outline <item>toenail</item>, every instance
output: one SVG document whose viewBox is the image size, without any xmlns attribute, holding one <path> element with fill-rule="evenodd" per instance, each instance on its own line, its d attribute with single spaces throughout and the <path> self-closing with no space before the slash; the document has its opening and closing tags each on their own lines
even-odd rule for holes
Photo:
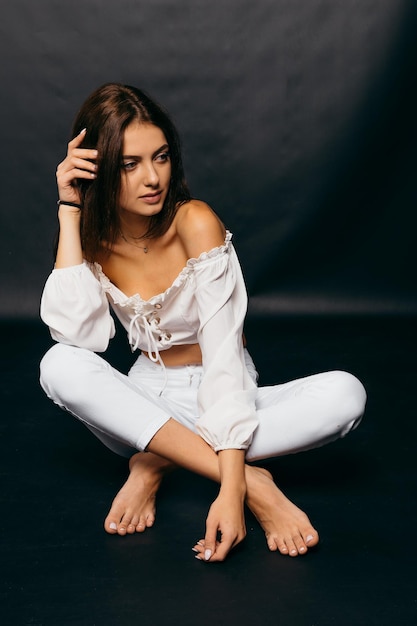
<svg viewBox="0 0 417 626">
<path fill-rule="evenodd" d="M 306 548 L 302 547 L 300 547 L 299 551 L 301 552 L 305 552 Z"/>
<path fill-rule="evenodd" d="M 306 538 L 306 542 L 309 542 L 314 539 L 313 535 L 308 535 Z"/>
<path fill-rule="evenodd" d="M 293 549 L 292 551 L 291 549 L 291 554 L 297 554 L 297 550 Z"/>
<path fill-rule="evenodd" d="M 113 522 L 111 524 L 110 522 L 109 528 L 113 530 L 117 530 L 117 524 Z"/>
</svg>

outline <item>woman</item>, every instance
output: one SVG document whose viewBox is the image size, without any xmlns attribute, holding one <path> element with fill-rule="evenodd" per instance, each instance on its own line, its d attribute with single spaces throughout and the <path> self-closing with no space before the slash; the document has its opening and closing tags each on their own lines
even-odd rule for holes
<svg viewBox="0 0 417 626">
<path fill-rule="evenodd" d="M 79 418 L 111 450 L 129 457 L 130 476 L 114 500 L 104 525 L 107 532 L 122 535 L 143 531 L 155 522 L 155 496 L 165 471 L 178 465 L 220 482 L 220 490 L 207 516 L 205 537 L 194 545 L 195 557 L 204 561 L 221 561 L 245 537 L 244 500 L 264 528 L 269 549 L 293 556 L 301 555 L 318 543 L 318 534 L 306 516 L 277 488 L 268 472 L 244 462 L 308 449 L 343 436 L 357 425 L 363 413 L 366 396 L 360 381 L 346 372 L 328 372 L 274 387 L 257 389 L 255 368 L 241 338 L 246 310 L 246 291 L 230 234 L 207 204 L 191 198 L 184 179 L 178 135 L 167 114 L 141 91 L 129 86 L 108 83 L 94 92 L 83 105 L 76 119 L 66 158 L 57 168 L 60 228 L 55 267 L 47 281 L 41 302 L 41 315 L 57 344 L 42 358 L 41 383 L 50 399 Z M 121 374 L 95 353 L 105 351 L 115 331 L 109 304 L 127 331 L 131 348 L 142 352 L 127 376 Z"/>
</svg>

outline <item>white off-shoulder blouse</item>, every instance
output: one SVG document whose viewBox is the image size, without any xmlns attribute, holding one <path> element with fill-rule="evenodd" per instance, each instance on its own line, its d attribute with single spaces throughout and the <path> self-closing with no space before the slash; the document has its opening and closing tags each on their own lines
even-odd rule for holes
<svg viewBox="0 0 417 626">
<path fill-rule="evenodd" d="M 57 341 L 98 352 L 105 351 L 115 332 L 114 321 L 109 309 L 109 303 L 127 332 L 132 350 L 147 350 L 151 359 L 163 365 L 163 351 L 174 345 L 199 343 L 202 352 L 203 378 L 197 394 L 200 414 L 197 426 L 199 434 L 217 451 L 224 449 L 248 449 L 257 423 L 255 405 L 256 385 L 246 368 L 242 338 L 243 325 L 247 307 L 247 294 L 239 262 L 231 241 L 232 235 L 227 231 L 224 245 L 203 253 L 197 258 L 190 259 L 169 288 L 164 292 L 144 301 L 139 294 L 127 298 L 105 275 L 100 265 L 87 263 L 71 267 L 53 270 L 46 282 L 41 301 L 41 318 L 49 326 L 52 338 Z"/>
</svg>

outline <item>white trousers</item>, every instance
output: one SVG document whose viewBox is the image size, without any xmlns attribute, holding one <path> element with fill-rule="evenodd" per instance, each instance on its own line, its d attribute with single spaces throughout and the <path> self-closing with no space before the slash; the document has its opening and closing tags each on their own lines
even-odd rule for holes
<svg viewBox="0 0 417 626">
<path fill-rule="evenodd" d="M 202 376 L 202 366 L 196 365 L 163 368 L 141 354 L 127 375 L 120 373 L 101 357 L 87 350 L 57 343 L 46 353 L 41 363 L 41 385 L 49 398 L 83 422 L 105 445 L 118 454 L 128 457 L 139 450 L 144 450 L 157 431 L 172 417 L 193 431 L 198 418 L 197 392 Z M 306 377 L 283 384 L 258 388 L 256 406 L 259 423 L 247 453 L 247 460 L 251 461 L 289 454 L 321 446 L 345 435 L 357 426 L 361 419 L 366 401 L 366 392 L 357 378 L 343 371 L 332 371 Z M 246 353 L 248 370 L 255 380 L 257 374 L 250 356 Z"/>
</svg>

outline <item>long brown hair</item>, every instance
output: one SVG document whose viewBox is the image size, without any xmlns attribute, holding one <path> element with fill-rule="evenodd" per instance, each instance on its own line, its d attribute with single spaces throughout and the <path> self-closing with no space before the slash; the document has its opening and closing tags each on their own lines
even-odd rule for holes
<svg viewBox="0 0 417 626">
<path fill-rule="evenodd" d="M 78 183 L 83 207 L 81 218 L 81 237 L 84 254 L 88 261 L 93 261 L 105 242 L 107 249 L 111 248 L 119 233 L 119 200 L 121 184 L 121 167 L 124 131 L 133 121 L 150 123 L 161 129 L 165 136 L 169 147 L 171 162 L 171 180 L 169 190 L 162 211 L 151 217 L 148 231 L 143 235 L 149 238 L 159 237 L 167 231 L 179 206 L 191 198 L 184 176 L 179 135 L 167 112 L 144 92 L 134 87 L 115 83 L 109 83 L 100 87 L 90 95 L 80 109 L 73 126 L 73 138 L 86 128 L 86 136 L 80 147 L 98 149 L 98 168 L 97 179 L 90 181 L 79 179 Z"/>
</svg>

